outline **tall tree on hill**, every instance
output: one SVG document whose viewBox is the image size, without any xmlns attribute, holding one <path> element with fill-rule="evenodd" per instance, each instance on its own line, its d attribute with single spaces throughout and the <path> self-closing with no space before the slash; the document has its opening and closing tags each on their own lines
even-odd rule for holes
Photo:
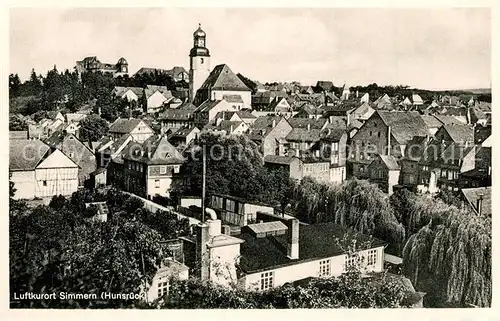
<svg viewBox="0 0 500 321">
<path fill-rule="evenodd" d="M 94 115 L 90 115 L 80 122 L 79 134 L 82 141 L 94 142 L 100 139 L 108 132 L 109 126 L 107 122 L 98 115 L 92 114 Z"/>
<path fill-rule="evenodd" d="M 19 94 L 19 90 L 21 86 L 21 82 L 19 77 L 17 73 L 15 74 L 10 74 L 9 77 L 9 97 L 17 97 Z"/>
</svg>

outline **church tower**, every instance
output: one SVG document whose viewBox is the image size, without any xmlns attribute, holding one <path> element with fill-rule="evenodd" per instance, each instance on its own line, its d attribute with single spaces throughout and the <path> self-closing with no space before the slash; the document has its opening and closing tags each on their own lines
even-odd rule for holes
<svg viewBox="0 0 500 321">
<path fill-rule="evenodd" d="M 210 73 L 210 56 L 209 51 L 206 47 L 206 34 L 201 28 L 201 23 L 197 30 L 193 33 L 194 43 L 193 47 L 190 51 L 190 69 L 189 74 L 190 80 L 189 87 L 189 101 L 193 101 L 197 91 L 203 84 L 208 77 Z"/>
</svg>

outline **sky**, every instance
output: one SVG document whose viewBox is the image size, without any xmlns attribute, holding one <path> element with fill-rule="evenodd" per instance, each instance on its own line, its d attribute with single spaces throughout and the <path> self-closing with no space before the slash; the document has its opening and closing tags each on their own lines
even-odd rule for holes
<svg viewBox="0 0 500 321">
<path fill-rule="evenodd" d="M 130 75 L 142 67 L 171 68 L 179 65 L 189 69 L 189 51 L 193 45 L 192 35 L 200 22 L 207 35 L 206 43 L 211 55 L 211 67 L 225 62 L 235 72 L 261 82 L 297 80 L 306 85 L 313 85 L 319 80 L 332 80 L 337 87 L 346 83 L 351 86 L 375 83 L 382 85 L 407 85 L 418 88 L 441 89 L 489 88 L 491 83 L 491 14 L 489 9 L 475 8 L 446 9 L 442 8 L 387 8 L 383 9 L 361 8 L 98 8 L 11 8 L 10 13 L 10 73 L 18 73 L 23 80 L 28 78 L 32 68 L 44 74 L 55 65 L 60 71 L 73 68 L 76 61 L 88 56 L 97 56 L 101 62 L 116 63 L 121 56 L 128 60 Z"/>
</svg>

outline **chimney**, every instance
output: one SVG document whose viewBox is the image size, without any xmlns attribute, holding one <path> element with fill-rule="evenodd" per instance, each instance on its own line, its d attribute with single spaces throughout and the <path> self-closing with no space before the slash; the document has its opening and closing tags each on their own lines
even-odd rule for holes
<svg viewBox="0 0 500 321">
<path fill-rule="evenodd" d="M 307 131 L 309 132 L 311 128 L 310 129 L 311 126 L 309 122 L 307 125 Z"/>
<path fill-rule="evenodd" d="M 234 129 L 233 126 L 233 125 L 231 122 L 230 129 L 230 134 L 232 134 Z"/>
<path fill-rule="evenodd" d="M 294 219 L 287 221 L 287 257 L 291 259 L 298 259 L 299 257 L 299 220 L 297 219 Z"/>
<path fill-rule="evenodd" d="M 295 149 L 295 153 L 296 155 L 294 156 L 299 157 L 300 157 L 300 150 L 299 149 Z"/>
<path fill-rule="evenodd" d="M 97 112 L 98 110 L 98 115 L 101 115 L 101 107 L 98 107 Z"/>
<path fill-rule="evenodd" d="M 346 124 L 348 128 L 350 125 L 350 113 L 347 113 L 347 124 Z"/>
<path fill-rule="evenodd" d="M 230 235 L 230 232 L 231 230 L 229 225 L 222 225 L 222 234 L 226 235 Z"/>
<path fill-rule="evenodd" d="M 196 259 L 199 269 L 199 277 L 204 280 L 209 278 L 209 264 L 210 266 L 209 257 L 209 252 L 207 246 L 209 239 L 209 226 L 203 223 L 199 223 L 196 227 L 197 232 L 196 241 Z"/>
<path fill-rule="evenodd" d="M 272 127 L 273 129 L 276 125 L 276 121 L 277 120 L 273 119 L 272 123 Z"/>
<path fill-rule="evenodd" d="M 221 220 L 217 219 L 214 220 L 211 219 L 206 221 L 207 225 L 208 224 L 209 229 L 209 233 L 208 233 L 210 238 L 216 236 L 221 235 Z"/>
<path fill-rule="evenodd" d="M 391 126 L 388 126 L 387 135 L 387 155 L 390 156 L 391 152 Z"/>
<path fill-rule="evenodd" d="M 482 193 L 477 196 L 479 196 L 477 202 L 476 207 L 477 205 L 477 209 L 478 215 L 481 215 L 482 213 L 482 209 L 484 194 Z"/>
</svg>

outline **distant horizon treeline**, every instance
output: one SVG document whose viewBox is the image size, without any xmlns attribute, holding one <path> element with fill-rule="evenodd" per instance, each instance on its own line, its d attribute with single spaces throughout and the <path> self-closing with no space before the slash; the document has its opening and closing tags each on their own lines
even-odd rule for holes
<svg viewBox="0 0 500 321">
<path fill-rule="evenodd" d="M 69 112 L 74 112 L 92 100 L 96 100 L 96 108 L 101 107 L 104 111 L 104 115 L 111 119 L 115 117 L 118 109 L 122 108 L 123 104 L 119 102 L 109 110 L 112 103 L 112 91 L 115 86 L 136 87 L 143 88 L 147 85 L 156 85 L 165 86 L 170 90 L 174 90 L 179 87 L 187 88 L 188 84 L 184 81 L 176 82 L 170 76 L 163 73 L 146 73 L 132 76 L 120 76 L 115 78 L 110 74 L 99 72 L 88 72 L 80 74 L 76 70 L 71 71 L 67 69 L 60 73 L 55 65 L 53 69 L 49 70 L 46 75 L 38 74 L 33 68 L 29 80 L 21 82 L 18 74 L 9 74 L 9 92 L 10 104 L 9 109 L 11 113 L 20 113 L 24 115 L 30 115 L 42 111 L 63 110 Z"/>
</svg>

